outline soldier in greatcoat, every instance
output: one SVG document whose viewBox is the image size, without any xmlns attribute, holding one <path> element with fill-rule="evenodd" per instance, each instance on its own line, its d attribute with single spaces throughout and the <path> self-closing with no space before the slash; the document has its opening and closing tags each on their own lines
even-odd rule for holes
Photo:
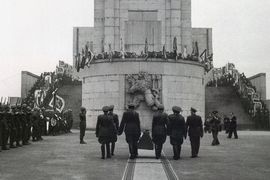
<svg viewBox="0 0 270 180">
<path fill-rule="evenodd" d="M 128 109 L 127 111 L 123 113 L 122 120 L 120 126 L 118 135 L 119 134 L 120 136 L 123 132 L 124 130 L 126 137 L 126 141 L 128 144 L 129 145 L 130 159 L 133 159 L 137 157 L 138 155 L 138 141 L 140 137 L 141 131 L 140 124 L 140 120 L 139 115 L 135 110 L 135 106 L 134 104 L 130 104 L 128 105 Z"/>
<path fill-rule="evenodd" d="M 164 142 L 165 144 L 167 133 L 168 115 L 164 111 L 164 107 L 163 105 L 159 105 L 158 107 L 158 111 L 154 114 L 152 122 L 152 140 L 155 145 L 155 153 L 156 159 L 159 159 L 161 156 L 162 149 Z"/>
<path fill-rule="evenodd" d="M 191 158 L 195 158 L 198 157 L 199 150 L 200 146 L 200 138 L 204 137 L 203 136 L 203 131 L 202 120 L 200 116 L 196 115 L 197 110 L 195 108 L 191 108 L 190 111 L 191 111 L 191 115 L 187 117 L 186 128 L 187 128 L 186 133 L 187 131 L 190 139 L 191 147 Z"/>
<path fill-rule="evenodd" d="M 102 159 L 105 159 L 105 146 L 106 148 L 106 156 L 107 158 L 111 158 L 110 144 L 112 141 L 114 135 L 115 129 L 113 121 L 110 119 L 108 114 L 109 108 L 108 106 L 104 106 L 102 109 L 104 113 L 103 115 L 99 115 L 97 120 L 96 129 L 96 137 L 98 137 L 98 140 L 101 145 L 101 149 Z"/>
<path fill-rule="evenodd" d="M 221 123 L 220 118 L 218 115 L 218 112 L 217 111 L 213 111 L 212 114 L 212 119 L 210 121 L 212 135 L 213 137 L 212 146 L 219 145 L 220 143 L 218 137 L 218 133 L 221 127 L 220 124 Z"/>
<path fill-rule="evenodd" d="M 173 159 L 176 160 L 180 159 L 181 147 L 181 146 L 183 143 L 183 138 L 186 138 L 186 126 L 184 117 L 179 113 L 183 110 L 181 108 L 177 106 L 173 106 L 172 110 L 173 112 L 173 114 L 169 115 L 168 119 L 168 134 L 170 137 L 170 142 L 173 147 L 173 150 L 174 154 Z"/>
<path fill-rule="evenodd" d="M 110 105 L 109 107 L 109 111 L 108 113 L 109 117 L 113 123 L 114 125 L 114 131 L 111 144 L 111 154 L 112 156 L 114 155 L 115 145 L 116 141 L 117 143 L 117 138 L 119 126 L 119 122 L 118 115 L 114 113 L 113 114 L 114 106 L 115 105 Z"/>
</svg>

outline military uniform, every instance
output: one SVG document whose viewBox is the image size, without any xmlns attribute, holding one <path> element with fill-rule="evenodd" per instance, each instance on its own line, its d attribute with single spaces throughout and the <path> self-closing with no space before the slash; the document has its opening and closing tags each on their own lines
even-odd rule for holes
<svg viewBox="0 0 270 180">
<path fill-rule="evenodd" d="M 114 130 L 111 142 L 111 154 L 112 156 L 114 155 L 115 145 L 116 141 L 117 143 L 117 138 L 119 126 L 119 122 L 118 115 L 114 113 L 113 114 L 114 106 L 112 105 L 110 106 L 109 107 L 109 111 L 108 115 L 110 120 L 113 122 L 114 126 Z"/>
<path fill-rule="evenodd" d="M 230 119 L 226 116 L 225 116 L 223 121 L 224 125 L 224 129 L 226 134 L 230 133 L 229 132 Z"/>
<path fill-rule="evenodd" d="M 162 111 L 164 111 L 164 107 L 163 105 L 159 105 L 158 108 L 158 112 L 155 113 L 153 117 L 152 124 L 152 140 L 155 145 L 155 154 L 157 159 L 159 159 L 161 157 L 162 147 L 166 140 L 167 132 L 168 116 L 167 114 Z"/>
<path fill-rule="evenodd" d="M 86 125 L 86 109 L 83 107 L 81 107 L 81 111 L 79 115 L 80 119 L 80 144 L 86 144 L 83 139 L 85 135 Z"/>
<path fill-rule="evenodd" d="M 191 152 L 192 156 L 191 157 L 193 158 L 198 156 L 200 145 L 200 138 L 203 137 L 203 132 L 202 121 L 201 117 L 195 114 L 197 109 L 191 108 L 191 115 L 187 117 L 186 128 L 187 128 L 186 133 L 187 131 L 190 138 L 191 146 Z"/>
<path fill-rule="evenodd" d="M 218 139 L 218 135 L 220 124 L 221 123 L 220 119 L 217 114 L 219 112 L 215 111 L 213 113 L 212 119 L 210 121 L 211 126 L 211 130 L 213 138 L 212 144 L 213 146 L 221 144 L 220 143 Z"/>
<path fill-rule="evenodd" d="M 110 120 L 108 113 L 109 107 L 105 106 L 102 109 L 104 113 L 103 115 L 99 115 L 97 119 L 96 130 L 96 137 L 98 137 L 98 140 L 101 145 L 102 160 L 103 159 L 105 158 L 105 144 L 106 146 L 107 158 L 111 158 L 110 144 L 112 141 L 114 137 L 115 131 L 115 127 L 113 122 L 111 118 Z"/>
<path fill-rule="evenodd" d="M 137 157 L 138 155 L 138 141 L 141 133 L 140 122 L 139 114 L 134 110 L 135 106 L 136 105 L 130 104 L 129 105 L 129 109 L 125 112 L 123 114 L 122 119 L 119 130 L 119 134 L 120 136 L 123 132 L 124 130 L 126 137 L 126 142 L 128 143 L 129 147 L 130 155 L 130 159 L 133 159 Z"/>
<path fill-rule="evenodd" d="M 7 106 L 5 106 L 4 109 L 2 121 L 2 150 L 9 150 L 9 148 L 7 146 L 10 133 L 10 129 L 9 128 L 7 116 L 8 116 L 7 113 L 8 115 L 9 107 Z"/>
<path fill-rule="evenodd" d="M 17 126 L 18 116 L 18 112 L 16 112 L 15 107 L 16 106 L 12 106 L 12 112 L 10 113 L 8 113 L 8 117 L 7 118 L 9 119 L 10 132 L 9 145 L 10 143 L 9 147 L 11 148 L 15 148 L 20 146 L 18 145 L 19 146 L 14 146 L 14 142 L 17 140 L 18 130 Z"/>
<path fill-rule="evenodd" d="M 39 117 L 40 119 L 38 109 L 35 108 L 34 111 L 33 110 L 31 117 L 33 118 L 31 118 L 33 126 L 32 131 L 32 141 L 38 141 L 39 127 Z"/>
<path fill-rule="evenodd" d="M 237 127 L 237 120 L 236 116 L 232 115 L 232 117 L 230 121 L 229 129 L 229 133 L 228 138 L 231 138 L 233 133 L 236 140 L 237 138 L 238 140 Z"/>
<path fill-rule="evenodd" d="M 170 135 L 170 142 L 173 147 L 173 150 L 174 154 L 173 159 L 177 160 L 180 159 L 181 147 L 181 146 L 183 143 L 183 138 L 186 138 L 186 126 L 184 118 L 180 113 L 182 111 L 180 107 L 174 106 L 171 110 L 175 113 L 170 115 L 169 114 L 168 129 L 168 135 Z"/>
</svg>

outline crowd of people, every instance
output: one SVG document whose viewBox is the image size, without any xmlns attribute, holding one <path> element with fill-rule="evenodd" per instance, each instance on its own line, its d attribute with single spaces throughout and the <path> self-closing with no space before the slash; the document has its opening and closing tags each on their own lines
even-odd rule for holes
<svg viewBox="0 0 270 180">
<path fill-rule="evenodd" d="M 40 108 L 32 108 L 26 104 L 9 106 L 10 105 L 0 105 L 0 150 L 8 150 L 11 148 L 15 148 L 30 144 L 30 138 L 34 142 L 43 140 L 42 136 L 47 135 L 55 135 L 62 132 L 67 133 L 72 131 L 70 131 L 73 122 L 72 111 L 68 110 L 63 113 L 62 117 L 56 113 L 49 113 L 44 108 L 38 109 Z"/>
</svg>

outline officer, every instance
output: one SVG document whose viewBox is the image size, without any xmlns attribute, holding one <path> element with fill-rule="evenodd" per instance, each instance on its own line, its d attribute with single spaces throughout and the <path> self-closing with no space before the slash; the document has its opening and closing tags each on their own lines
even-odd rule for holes
<svg viewBox="0 0 270 180">
<path fill-rule="evenodd" d="M 187 128 L 186 133 L 187 131 L 190 139 L 191 145 L 191 158 L 195 158 L 198 157 L 199 150 L 200 146 L 200 138 L 203 137 L 203 133 L 202 120 L 200 116 L 196 115 L 197 110 L 191 107 L 190 112 L 191 110 L 191 115 L 187 117 L 186 128 Z"/>
<path fill-rule="evenodd" d="M 80 144 L 86 144 L 86 143 L 83 139 L 85 135 L 86 125 L 86 111 L 85 107 L 81 107 L 80 111 L 81 109 L 81 111 L 79 115 L 80 119 Z"/>
<path fill-rule="evenodd" d="M 234 115 L 232 111 L 230 115 L 231 115 L 231 116 L 229 128 L 229 133 L 228 138 L 231 138 L 232 136 L 232 134 L 234 134 L 234 138 L 237 139 L 238 139 L 237 128 L 237 119 L 235 115 Z"/>
<path fill-rule="evenodd" d="M 152 126 L 152 140 L 155 145 L 155 153 L 156 159 L 159 159 L 161 156 L 162 149 L 164 142 L 165 144 L 167 133 L 168 117 L 167 113 L 164 112 L 164 106 L 160 104 L 157 108 L 158 108 L 158 111 L 153 115 Z"/>
<path fill-rule="evenodd" d="M 114 156 L 115 144 L 117 141 L 117 137 L 119 126 L 119 122 L 118 115 L 114 113 L 113 114 L 114 106 L 115 105 L 111 105 L 109 106 L 109 110 L 108 114 L 111 121 L 112 119 L 112 121 L 114 125 L 114 131 L 111 144 L 111 155 Z"/>
<path fill-rule="evenodd" d="M 115 126 L 113 121 L 108 114 L 109 108 L 108 106 L 104 106 L 102 109 L 104 114 L 103 115 L 99 115 L 97 119 L 96 130 L 96 137 L 98 137 L 98 140 L 101 145 L 101 149 L 102 159 L 105 159 L 105 145 L 106 147 L 106 156 L 107 158 L 111 158 L 110 143 L 111 143 L 115 133 Z"/>
<path fill-rule="evenodd" d="M 218 139 L 218 134 L 221 121 L 220 122 L 220 117 L 218 115 L 218 111 L 213 111 L 212 114 L 212 119 L 210 120 L 212 135 L 213 137 L 212 146 L 219 145 L 220 143 Z"/>
<path fill-rule="evenodd" d="M 229 132 L 230 119 L 229 118 L 227 115 L 225 115 L 223 121 L 225 133 L 228 134 Z"/>
<path fill-rule="evenodd" d="M 169 115 L 168 120 L 169 118 L 168 125 L 168 134 L 170 137 L 170 142 L 173 147 L 173 151 L 174 155 L 173 158 L 174 160 L 178 160 L 180 159 L 181 147 L 182 143 L 183 145 L 183 137 L 186 138 L 186 125 L 184 117 L 179 113 L 183 111 L 182 110 L 181 108 L 177 106 L 173 106 L 172 108 L 173 114 Z"/>
<path fill-rule="evenodd" d="M 123 132 L 124 130 L 126 137 L 126 142 L 128 143 L 129 147 L 130 155 L 130 159 L 133 159 L 137 157 L 138 155 L 138 141 L 141 133 L 140 122 L 139 114 L 135 111 L 135 106 L 134 104 L 130 104 L 128 105 L 128 109 L 127 111 L 123 113 L 122 120 L 120 126 L 118 135 L 119 134 L 120 136 Z"/>
</svg>

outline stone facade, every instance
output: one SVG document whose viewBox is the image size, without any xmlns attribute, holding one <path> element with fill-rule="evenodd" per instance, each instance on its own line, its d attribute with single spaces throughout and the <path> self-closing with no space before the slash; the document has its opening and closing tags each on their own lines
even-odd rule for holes
<svg viewBox="0 0 270 180">
<path fill-rule="evenodd" d="M 251 81 L 252 85 L 256 87 L 256 91 L 259 96 L 260 96 L 261 100 L 265 101 L 266 99 L 266 73 L 261 73 L 257 74 L 253 76 L 248 78 Z"/>
<path fill-rule="evenodd" d="M 27 71 L 22 71 L 21 74 L 21 98 L 26 98 L 30 89 L 31 89 L 37 80 L 38 80 L 39 76 L 36 75 Z"/>
<path fill-rule="evenodd" d="M 126 93 L 125 86 L 127 74 L 137 74 L 140 72 L 147 72 L 150 74 L 162 75 L 162 101 L 168 113 L 172 113 L 171 108 L 175 105 L 182 107 L 184 116 L 187 117 L 190 113 L 190 107 L 194 107 L 198 110 L 198 114 L 204 117 L 205 101 L 204 74 L 204 68 L 200 63 L 184 61 L 174 62 L 167 62 L 153 61 L 149 62 L 145 61 L 134 61 L 130 60 L 128 61 L 114 60 L 113 64 L 105 62 L 101 63 L 94 63 L 90 68 L 90 70 L 86 69 L 81 72 L 83 77 L 82 100 L 82 105 L 87 108 L 87 124 L 88 128 L 94 128 L 96 124 L 97 116 L 102 113 L 101 106 L 113 104 L 115 105 L 115 113 L 119 114 L 120 120 L 122 114 L 126 108 L 126 101 L 125 103 Z M 141 115 L 142 128 L 147 128 L 148 130 L 151 126 L 152 117 L 153 113 L 149 107 L 147 107 L 145 103 L 141 103 L 140 107 L 137 110 Z"/>
</svg>

